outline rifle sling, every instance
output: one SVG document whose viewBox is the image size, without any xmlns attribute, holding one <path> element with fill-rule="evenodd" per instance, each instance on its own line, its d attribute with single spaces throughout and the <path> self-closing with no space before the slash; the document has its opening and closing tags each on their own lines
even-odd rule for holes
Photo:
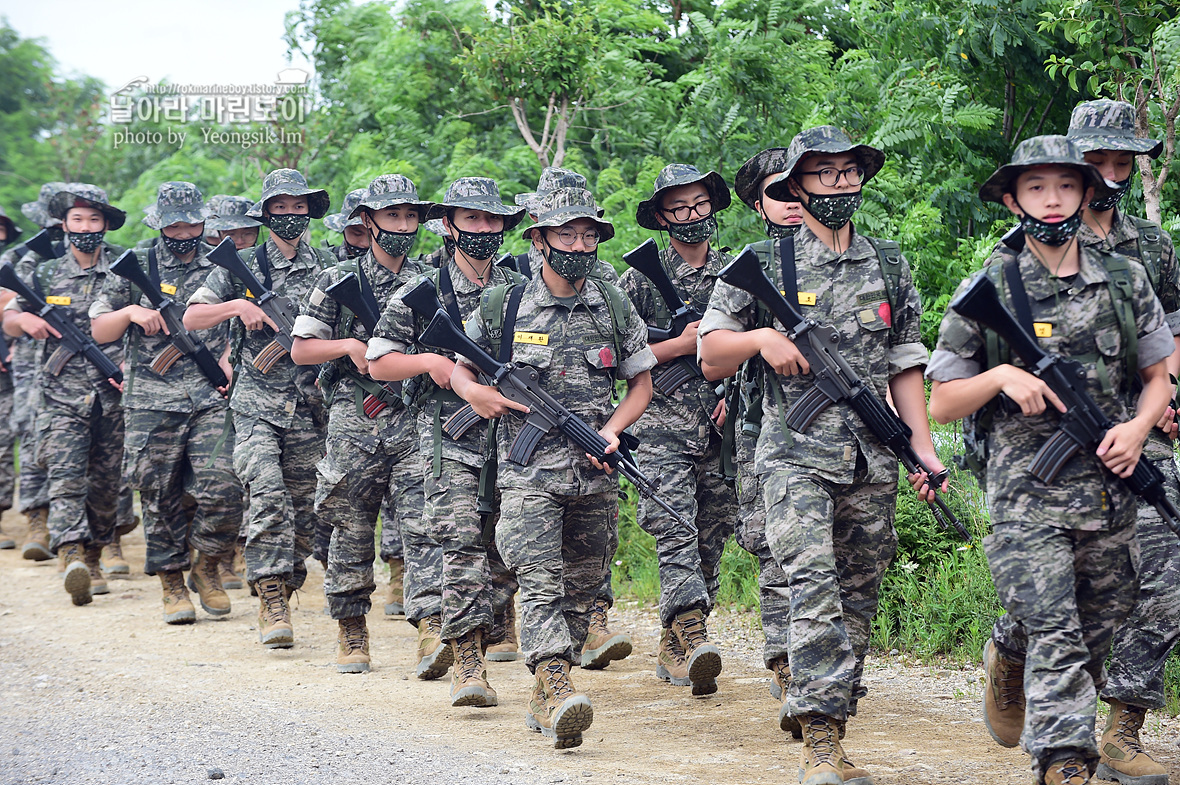
<svg viewBox="0 0 1180 785">
<path fill-rule="evenodd" d="M 462 329 L 462 315 L 459 311 L 452 281 L 450 277 L 449 267 L 442 267 L 439 271 L 439 281 L 438 290 L 443 304 L 449 316 L 456 325 Z"/>
<path fill-rule="evenodd" d="M 1004 262 L 1003 267 L 1004 275 L 1010 291 L 1015 315 L 1022 328 L 1030 335 L 1035 335 L 1035 331 L 1028 296 L 1019 269 L 1019 264 L 1015 257 Z"/>
<path fill-rule="evenodd" d="M 256 248 L 254 256 L 256 264 L 263 276 L 262 282 L 268 291 L 273 290 L 273 281 L 270 267 L 267 256 L 266 242 Z M 260 293 L 255 293 L 256 298 L 262 295 Z"/>
<path fill-rule="evenodd" d="M 798 290 L 796 268 L 795 243 L 793 235 L 779 239 L 779 252 L 783 289 L 783 293 L 787 300 L 793 304 L 798 302 Z"/>
</svg>

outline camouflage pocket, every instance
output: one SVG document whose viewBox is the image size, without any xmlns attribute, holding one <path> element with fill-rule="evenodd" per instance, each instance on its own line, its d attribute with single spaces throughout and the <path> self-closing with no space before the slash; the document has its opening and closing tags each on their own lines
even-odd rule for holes
<svg viewBox="0 0 1180 785">
<path fill-rule="evenodd" d="M 317 480 L 314 498 L 314 511 L 326 522 L 335 526 L 345 525 L 348 516 L 336 509 L 337 505 L 349 505 L 344 493 L 348 471 L 348 457 L 349 447 L 335 440 L 329 440 L 326 454 L 316 465 Z"/>
<path fill-rule="evenodd" d="M 1107 358 L 1116 358 L 1122 355 L 1122 339 L 1121 332 L 1117 326 L 1109 328 L 1097 330 L 1094 336 L 1096 346 L 1100 354 Z"/>
</svg>

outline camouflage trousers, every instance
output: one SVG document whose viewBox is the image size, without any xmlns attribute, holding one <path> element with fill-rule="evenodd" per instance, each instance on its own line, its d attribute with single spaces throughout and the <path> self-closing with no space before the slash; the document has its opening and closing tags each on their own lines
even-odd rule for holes
<svg viewBox="0 0 1180 785">
<path fill-rule="evenodd" d="M 13 421 L 14 405 L 14 392 L 10 384 L 5 382 L 6 389 L 0 389 L 0 511 L 7 510 L 13 507 L 16 478 L 16 466 L 15 462 L 17 431 Z"/>
<path fill-rule="evenodd" d="M 355 443 L 335 435 L 329 435 L 326 445 L 326 456 L 317 467 L 319 475 L 316 494 L 316 510 L 320 520 L 332 527 L 325 579 L 325 592 L 332 619 L 344 619 L 367 615 L 372 606 L 370 596 L 376 587 L 374 578 L 375 536 L 379 513 L 385 515 L 383 526 L 391 526 L 398 531 L 400 521 L 421 518 L 423 509 L 423 477 L 416 443 L 412 445 L 389 443 L 370 453 Z"/>
<path fill-rule="evenodd" d="M 71 407 L 47 403 L 37 415 L 37 460 L 45 468 L 50 502 L 48 521 L 54 552 L 63 545 L 76 542 L 100 546 L 109 544 L 113 540 L 119 501 L 124 433 L 123 410 L 115 397 L 94 395 L 89 413 L 83 414 Z"/>
<path fill-rule="evenodd" d="M 522 608 L 520 644 L 530 671 L 542 660 L 555 657 L 574 662 L 587 635 L 591 609 L 602 584 L 613 528 L 617 539 L 618 494 L 616 489 L 593 494 L 563 495 L 530 488 L 502 488 L 501 518 L 496 533 L 496 542 L 507 566 L 514 571 L 519 582 Z"/>
<path fill-rule="evenodd" d="M 14 386 L 14 404 L 13 419 L 20 440 L 19 511 L 24 512 L 49 506 L 47 478 L 45 470 L 36 459 L 36 419 L 40 398 L 36 362 L 36 341 L 19 339 L 15 343 L 12 375 Z"/>
<path fill-rule="evenodd" d="M 314 417 L 310 406 L 301 402 L 296 406 L 292 426 L 285 430 L 264 420 L 234 411 L 233 416 L 236 442 L 233 455 L 234 468 L 249 496 L 247 532 L 244 550 L 248 580 L 252 583 L 262 578 L 282 577 L 290 588 L 298 589 L 306 579 L 305 559 L 310 555 L 316 517 L 314 510 L 316 475 L 315 465 L 323 454 L 324 436 Z"/>
<path fill-rule="evenodd" d="M 1161 708 L 1165 706 L 1164 673 L 1167 658 L 1180 637 L 1177 621 L 1180 617 L 1180 541 L 1151 504 L 1139 503 L 1136 527 L 1140 551 L 1139 570 L 1139 593 L 1132 613 L 1115 633 L 1107 684 L 1102 693 L 1103 697 L 1146 708 Z M 1175 459 L 1169 458 L 1154 462 L 1164 475 L 1167 494 L 1172 503 L 1180 508 L 1180 480 Z"/>
<path fill-rule="evenodd" d="M 637 516 L 640 527 L 655 538 L 660 582 L 660 617 L 664 628 L 670 627 L 675 617 L 687 611 L 700 610 L 708 616 L 720 585 L 720 561 L 726 540 L 732 534 L 737 513 L 737 502 L 733 489 L 726 484 L 720 470 L 721 436 L 710 429 L 705 439 L 689 441 L 677 433 L 646 428 L 637 458 L 646 471 L 656 475 L 657 492 L 691 524 L 685 526 L 674 521 L 657 505 L 640 496 Z"/>
<path fill-rule="evenodd" d="M 1086 758 L 1092 773 L 1099 757 L 1094 738 L 1098 691 L 1106 681 L 1104 665 L 1116 627 L 1127 618 L 1139 590 L 1136 573 L 1139 557 L 1135 525 L 1096 533 L 1014 522 L 997 522 L 983 543 L 1000 602 L 1007 612 L 996 622 L 992 637 L 1000 653 L 1008 659 L 1024 663 L 1025 723 L 1020 745 L 1031 755 L 1038 782 L 1056 750 L 1076 750 Z"/>
<path fill-rule="evenodd" d="M 186 413 L 129 408 L 125 411 L 126 433 L 124 451 L 124 473 L 130 486 L 140 492 L 146 551 L 145 573 L 149 575 L 164 571 L 188 570 L 191 565 L 190 549 L 218 559 L 232 552 L 243 512 L 242 487 L 232 467 L 232 458 L 225 446 L 209 466 L 225 426 L 225 406 L 215 406 L 202 411 Z M 186 509 L 185 496 L 192 500 Z"/>
<path fill-rule="evenodd" d="M 766 518 L 766 540 L 771 553 L 786 575 L 789 600 L 788 654 L 792 677 L 787 707 L 792 717 L 815 712 L 841 720 L 856 713 L 857 702 L 865 693 L 861 677 L 882 578 L 896 551 L 897 537 L 893 524 L 896 507 L 897 483 L 866 483 L 838 484 L 818 477 L 806 468 L 783 463 L 761 476 Z"/>
<path fill-rule="evenodd" d="M 737 495 L 739 510 L 735 533 L 736 541 L 742 548 L 756 557 L 759 564 L 759 592 L 762 626 L 765 638 L 764 661 L 767 667 L 777 658 L 788 656 L 789 648 L 790 602 L 786 576 L 771 552 L 766 537 L 766 517 L 761 496 L 761 485 L 755 472 L 751 453 L 749 461 L 739 462 Z"/>
<path fill-rule="evenodd" d="M 404 559 L 404 548 L 401 533 L 401 523 L 398 511 L 396 494 L 389 492 L 386 496 L 381 506 L 380 516 L 381 520 L 380 560 L 386 562 L 392 559 Z"/>
</svg>

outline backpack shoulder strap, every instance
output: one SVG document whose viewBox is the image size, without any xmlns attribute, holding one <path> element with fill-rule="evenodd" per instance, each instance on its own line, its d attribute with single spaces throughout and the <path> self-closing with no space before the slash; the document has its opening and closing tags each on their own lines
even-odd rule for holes
<svg viewBox="0 0 1180 785">
<path fill-rule="evenodd" d="M 494 356 L 500 357 L 505 321 L 505 305 L 510 289 L 524 289 L 513 283 L 505 283 L 486 289 L 481 293 L 479 309 L 481 322 L 492 348 L 492 352 Z M 507 344 L 511 345 L 511 338 Z M 515 313 L 512 320 L 515 322 Z"/>
<path fill-rule="evenodd" d="M 1137 232 L 1137 245 L 1141 263 L 1145 268 L 1149 276 L 1154 291 L 1158 289 L 1163 251 L 1163 230 L 1155 223 L 1143 218 L 1130 216 L 1131 221 Z"/>
<path fill-rule="evenodd" d="M 885 286 L 887 299 L 892 313 L 896 311 L 898 305 L 897 300 L 902 272 L 902 258 L 900 246 L 896 241 L 866 237 L 874 248 L 877 254 Z"/>
<path fill-rule="evenodd" d="M 1103 254 L 1103 261 L 1110 279 L 1108 285 L 1124 348 L 1124 362 L 1126 379 L 1129 382 L 1138 376 L 1138 329 L 1135 321 L 1133 308 L 1134 296 L 1129 259 L 1121 254 Z"/>
<path fill-rule="evenodd" d="M 629 303 L 625 301 L 626 297 L 619 288 L 600 278 L 586 278 L 597 286 L 607 302 L 611 318 L 615 358 L 621 358 L 627 334 L 627 310 Z"/>
</svg>

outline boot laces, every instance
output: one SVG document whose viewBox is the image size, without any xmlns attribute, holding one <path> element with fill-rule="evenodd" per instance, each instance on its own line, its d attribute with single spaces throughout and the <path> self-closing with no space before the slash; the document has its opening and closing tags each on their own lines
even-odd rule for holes
<svg viewBox="0 0 1180 785">
<path fill-rule="evenodd" d="M 777 677 L 784 693 L 790 681 L 791 675 L 787 657 L 781 657 L 773 661 L 773 672 Z"/>
<path fill-rule="evenodd" d="M 1125 746 L 1133 752 L 1146 754 L 1140 742 L 1138 734 L 1145 719 L 1146 709 L 1126 705 L 1118 721 L 1118 725 L 1115 734 Z"/>
<path fill-rule="evenodd" d="M 1087 781 L 1089 774 L 1087 767 L 1076 758 L 1069 758 L 1057 762 L 1051 765 L 1058 767 L 1063 785 L 1082 785 Z"/>
<path fill-rule="evenodd" d="M 676 659 L 683 661 L 686 657 L 686 653 L 677 635 L 669 629 L 667 636 L 668 649 Z"/>
<path fill-rule="evenodd" d="M 604 599 L 599 598 L 594 601 L 590 615 L 589 626 L 590 631 L 595 634 L 607 634 L 607 614 L 609 606 Z"/>
<path fill-rule="evenodd" d="M 167 581 L 167 595 L 170 600 L 178 600 L 183 598 L 186 593 L 181 572 L 175 572 L 173 573 L 167 573 L 165 577 Z"/>
<path fill-rule="evenodd" d="M 837 757 L 838 741 L 837 736 L 838 732 L 834 722 L 825 716 L 815 715 L 808 719 L 806 726 L 806 737 L 810 743 L 813 759 L 816 764 L 832 763 L 843 756 Z"/>
<path fill-rule="evenodd" d="M 703 616 L 693 615 L 692 617 L 682 620 L 678 620 L 680 628 L 686 640 L 687 648 L 695 649 L 708 643 L 708 638 L 706 626 Z"/>
<path fill-rule="evenodd" d="M 219 568 L 220 560 L 207 557 L 202 557 L 201 570 L 203 577 L 209 588 L 214 589 L 222 589 Z"/>
<path fill-rule="evenodd" d="M 363 617 L 357 617 L 341 620 L 340 625 L 344 646 L 347 650 L 352 651 L 363 649 L 366 639 L 367 628 Z"/>
<path fill-rule="evenodd" d="M 433 635 L 441 638 L 441 618 L 433 615 L 426 618 L 427 628 L 429 632 Z"/>
<path fill-rule="evenodd" d="M 561 660 L 555 658 L 544 667 L 545 678 L 549 691 L 555 700 L 563 700 L 573 694 L 573 690 Z"/>
<path fill-rule="evenodd" d="M 474 635 L 470 633 L 456 639 L 457 657 L 459 663 L 458 667 L 464 678 L 472 678 L 479 677 L 482 666 L 479 648 Z"/>
<path fill-rule="evenodd" d="M 123 559 L 120 540 L 116 539 L 107 546 L 109 549 L 112 558 Z"/>
<path fill-rule="evenodd" d="M 258 592 L 265 605 L 265 614 L 271 621 L 283 618 L 285 609 L 285 602 L 283 586 L 279 581 L 272 581 L 258 586 Z"/>
<path fill-rule="evenodd" d="M 1001 659 L 995 681 L 999 687 L 999 696 L 997 701 L 1001 710 L 1010 705 L 1023 709 L 1025 705 L 1025 699 L 1023 687 L 1023 668 L 1014 663 Z"/>
</svg>

